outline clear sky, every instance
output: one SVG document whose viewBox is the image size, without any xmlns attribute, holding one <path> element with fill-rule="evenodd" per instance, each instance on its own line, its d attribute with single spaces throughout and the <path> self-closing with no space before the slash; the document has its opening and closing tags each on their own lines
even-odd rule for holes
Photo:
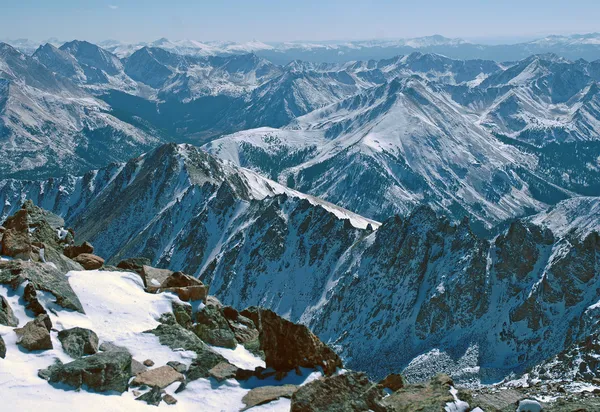
<svg viewBox="0 0 600 412">
<path fill-rule="evenodd" d="M 80 39 L 95 41 L 114 39 L 125 41 L 148 41 L 163 37 L 180 39 L 249 41 L 332 40 L 415 37 L 438 34 L 475 40 L 494 41 L 543 36 L 552 33 L 560 34 L 600 32 L 600 0 L 322 0 L 90 0 L 0 0 L 0 38 L 24 38 L 42 40 L 53 37 L 63 40 Z"/>
</svg>

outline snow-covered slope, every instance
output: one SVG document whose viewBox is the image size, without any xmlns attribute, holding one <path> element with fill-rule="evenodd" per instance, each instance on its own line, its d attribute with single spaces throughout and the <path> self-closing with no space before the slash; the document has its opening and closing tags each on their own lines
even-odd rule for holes
<svg viewBox="0 0 600 412">
<path fill-rule="evenodd" d="M 157 144 L 159 140 L 152 132 L 148 133 L 120 120 L 108 113 L 111 107 L 97 99 L 67 79 L 50 71 L 36 60 L 21 53 L 6 44 L 0 44 L 0 138 L 1 142 L 0 151 L 3 161 L 0 165 L 0 175 L 39 176 L 47 176 L 67 171 L 79 173 L 94 168 L 102 167 L 113 161 L 124 161 L 133 154 L 142 152 Z"/>
<path fill-rule="evenodd" d="M 416 204 L 424 201 L 459 218 L 463 215 L 473 216 L 485 225 L 495 224 L 510 217 L 524 214 L 527 208 L 542 209 L 545 203 L 533 194 L 517 166 L 526 170 L 535 170 L 536 158 L 502 143 L 476 124 L 475 117 L 438 88 L 419 78 L 410 78 L 405 80 L 396 80 L 368 92 L 303 116 L 281 131 L 259 129 L 242 132 L 216 140 L 205 146 L 210 152 L 246 167 L 264 172 L 300 190 L 314 194 L 367 216 L 385 217 L 397 212 L 405 214 Z"/>
</svg>

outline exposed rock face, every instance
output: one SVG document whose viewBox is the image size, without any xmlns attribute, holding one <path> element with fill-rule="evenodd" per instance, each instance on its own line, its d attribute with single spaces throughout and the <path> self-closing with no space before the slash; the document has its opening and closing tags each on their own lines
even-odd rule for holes
<svg viewBox="0 0 600 412">
<path fill-rule="evenodd" d="M 14 314 L 14 313 L 8 302 L 4 297 L 0 295 L 0 325 L 15 327 L 18 325 L 18 320 Z"/>
<path fill-rule="evenodd" d="M 48 371 L 50 382 L 60 382 L 75 388 L 80 388 L 85 385 L 88 389 L 99 392 L 114 391 L 123 392 L 127 390 L 128 386 L 128 382 L 131 375 L 131 355 L 124 351 L 110 351 L 100 353 L 82 358 L 66 364 L 59 364 L 51 366 Z"/>
<path fill-rule="evenodd" d="M 379 385 L 392 391 L 396 391 L 404 387 L 403 377 L 399 374 L 391 374 L 384 378 L 381 382 L 380 380 Z"/>
<path fill-rule="evenodd" d="M 94 248 L 88 241 L 82 243 L 82 244 L 78 246 L 74 245 L 70 245 L 64 248 L 64 255 L 72 259 L 82 254 L 93 254 Z"/>
<path fill-rule="evenodd" d="M 86 355 L 92 355 L 98 352 L 98 336 L 91 330 L 78 327 L 59 331 L 58 336 L 65 352 L 74 358 L 80 358 Z"/>
<path fill-rule="evenodd" d="M 130 384 L 133 386 L 141 386 L 146 385 L 152 387 L 164 388 L 177 381 L 181 382 L 185 382 L 185 377 L 170 366 L 167 365 L 156 368 L 147 370 L 136 375 Z"/>
<path fill-rule="evenodd" d="M 28 283 L 24 289 L 23 295 L 23 299 L 26 303 L 26 308 L 33 312 L 35 316 L 48 313 L 46 311 L 39 301 L 37 297 L 37 293 L 32 283 Z"/>
<path fill-rule="evenodd" d="M 211 305 L 207 305 L 201 310 L 196 313 L 196 317 L 197 323 L 194 325 L 193 330 L 200 339 L 212 345 L 234 349 L 236 347 L 237 343 L 234 333 L 232 332 L 226 319 L 219 308 Z"/>
<path fill-rule="evenodd" d="M 23 326 L 25 327 L 14 329 L 18 337 L 17 343 L 25 349 L 29 351 L 53 349 L 49 330 L 50 332 L 51 324 L 50 318 L 46 315 L 40 315 L 35 319 L 27 323 Z"/>
<path fill-rule="evenodd" d="M 364 373 L 349 372 L 345 374 L 327 377 L 313 381 L 301 387 L 292 395 L 291 412 L 321 412 L 366 411 L 385 412 L 389 410 L 381 404 L 385 393 L 369 380 Z"/>
<path fill-rule="evenodd" d="M 31 243 L 28 234 L 23 232 L 19 232 L 14 229 L 9 228 L 4 233 L 2 239 L 2 245 L 1 254 L 3 255 L 21 259 L 29 259 L 31 255 L 32 249 Z"/>
<path fill-rule="evenodd" d="M 259 308 L 250 308 L 241 314 L 253 320 L 259 331 L 260 349 L 264 351 L 266 365 L 280 371 L 288 371 L 300 367 L 314 368 L 321 367 L 326 375 L 332 375 L 338 367 L 342 367 L 341 359 L 333 350 L 319 340 L 306 326 L 293 323 L 282 318 L 272 311 Z"/>
<path fill-rule="evenodd" d="M 1 335 L 0 337 L 0 358 L 4 359 L 6 355 L 6 345 Z"/>
<path fill-rule="evenodd" d="M 298 388 L 296 385 L 283 385 L 281 386 L 265 386 L 254 388 L 243 397 L 242 402 L 246 405 L 246 409 L 252 408 L 252 407 L 268 403 L 281 398 L 291 398 L 293 394 Z"/>
<path fill-rule="evenodd" d="M 104 259 L 100 257 L 93 254 L 87 253 L 81 253 L 74 257 L 73 260 L 81 265 L 84 269 L 89 270 L 93 270 L 101 268 L 104 264 Z"/>
<path fill-rule="evenodd" d="M 157 291 L 170 291 L 176 293 L 182 301 L 203 301 L 205 302 L 208 295 L 209 288 L 197 279 L 180 272 L 175 272 L 164 280 Z"/>
<path fill-rule="evenodd" d="M 37 262 L 27 262 L 19 260 L 11 261 L 0 261 L 0 283 L 9 285 L 16 290 L 23 282 L 28 281 L 33 285 L 34 289 L 41 290 L 52 293 L 56 298 L 56 304 L 65 308 L 77 311 L 83 313 L 83 308 L 78 298 L 70 286 L 67 279 L 62 271 L 51 266 Z"/>
<path fill-rule="evenodd" d="M 453 403 L 454 399 L 450 392 L 451 387 L 453 384 L 452 380 L 446 375 L 438 375 L 428 382 L 421 384 L 408 385 L 398 390 L 386 398 L 381 402 L 390 410 L 402 412 L 408 412 L 416 410 L 429 411 L 441 411 L 446 410 L 447 403 Z M 460 400 L 461 394 L 458 395 Z"/>
</svg>

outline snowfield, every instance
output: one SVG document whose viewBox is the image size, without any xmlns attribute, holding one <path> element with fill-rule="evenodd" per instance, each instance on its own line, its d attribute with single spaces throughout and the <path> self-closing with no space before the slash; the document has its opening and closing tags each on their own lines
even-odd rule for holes
<svg viewBox="0 0 600 412">
<path fill-rule="evenodd" d="M 154 294 L 145 293 L 139 275 L 131 273 L 100 271 L 77 271 L 67 273 L 70 284 L 82 302 L 86 315 L 66 310 L 50 302 L 51 295 L 41 300 L 48 311 L 53 323 L 52 338 L 54 349 L 28 353 L 16 345 L 17 336 L 11 327 L 0 326 L 0 334 L 7 345 L 7 354 L 0 364 L 0 384 L 3 404 L 16 411 L 42 410 L 52 412 L 65 410 L 65 398 L 68 397 L 68 410 L 97 412 L 112 411 L 153 411 L 157 408 L 136 400 L 131 390 L 120 395 L 95 393 L 84 390 L 76 391 L 59 385 L 53 386 L 37 376 L 38 370 L 46 368 L 57 358 L 66 363 L 73 360 L 63 350 L 57 335 L 57 331 L 77 326 L 91 329 L 97 333 L 101 342 L 108 342 L 127 348 L 136 360 L 152 359 L 159 367 L 169 361 L 179 361 L 189 366 L 195 355 L 192 351 L 173 351 L 159 343 L 158 337 L 143 332 L 156 327 L 160 323 L 156 320 L 162 313 L 171 312 L 171 302 L 179 299 L 170 293 Z M 207 411 L 236 411 L 243 408 L 242 398 L 257 382 L 251 379 L 242 385 L 233 379 L 220 383 L 211 379 L 199 379 L 188 383 L 184 391 L 174 394 L 180 383 L 175 383 L 164 389 L 179 401 L 172 407 L 162 402 L 159 407 L 174 411 L 202 410 Z M 264 362 L 239 345 L 235 350 L 212 348 L 239 367 L 264 366 Z M 0 284 L 0 294 L 6 298 L 15 312 L 21 326 L 33 319 L 19 302 L 18 295 Z M 294 375 L 281 381 L 270 379 L 260 381 L 260 385 L 302 384 L 322 376 L 318 372 L 303 370 L 303 376 Z M 249 410 L 256 411 L 288 411 L 290 400 L 285 399 Z"/>
</svg>

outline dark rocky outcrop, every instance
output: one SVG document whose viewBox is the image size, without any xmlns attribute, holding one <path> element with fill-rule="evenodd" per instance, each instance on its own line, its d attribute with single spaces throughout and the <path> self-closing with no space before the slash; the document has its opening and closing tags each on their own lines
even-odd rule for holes
<svg viewBox="0 0 600 412">
<path fill-rule="evenodd" d="M 92 244 L 87 241 L 78 246 L 73 245 L 66 246 L 63 251 L 64 255 L 72 259 L 82 254 L 93 254 L 94 248 Z"/>
<path fill-rule="evenodd" d="M 402 376 L 399 374 L 390 374 L 385 378 L 379 382 L 379 385 L 384 388 L 386 388 L 392 391 L 396 391 L 404 387 L 404 382 Z"/>
<path fill-rule="evenodd" d="M 148 404 L 154 406 L 158 406 L 162 400 L 162 393 L 161 388 L 157 387 L 152 387 L 152 389 L 144 394 L 136 398 L 136 400 L 142 401 Z"/>
<path fill-rule="evenodd" d="M 77 311 L 83 313 L 83 308 L 77 296 L 74 292 L 69 284 L 68 279 L 64 276 L 64 272 L 49 265 L 31 261 L 14 260 L 12 261 L 0 261 L 0 284 L 4 284 L 8 285 L 15 291 L 24 281 L 29 281 L 35 290 L 40 290 L 52 293 L 56 298 L 56 304 L 65 308 Z M 81 265 L 78 269 L 81 270 Z"/>
<path fill-rule="evenodd" d="M 85 386 L 90 390 L 100 392 L 114 391 L 123 392 L 127 390 L 128 386 L 128 382 L 131 375 L 131 356 L 128 352 L 122 351 L 108 351 L 85 357 L 66 364 L 56 364 L 52 366 L 47 370 L 42 372 L 42 376 L 48 376 L 48 380 L 52 383 L 62 383 L 75 388 L 81 388 Z"/>
<path fill-rule="evenodd" d="M 6 345 L 1 335 L 0 337 L 0 358 L 4 359 L 6 355 Z"/>
<path fill-rule="evenodd" d="M 98 352 L 98 336 L 91 330 L 78 327 L 63 330 L 58 333 L 58 338 L 62 345 L 65 352 L 74 358 L 80 358 L 86 355 L 92 355 Z"/>
<path fill-rule="evenodd" d="M 37 293 L 32 283 L 27 283 L 24 289 L 23 296 L 23 300 L 25 301 L 27 309 L 33 312 L 34 316 L 37 316 L 42 314 L 46 314 L 47 312 L 43 306 L 42 306 L 37 297 Z"/>
<path fill-rule="evenodd" d="M 141 257 L 136 257 L 138 258 L 133 258 L 125 259 L 121 261 L 117 264 L 117 268 L 141 274 L 144 265 L 151 266 L 152 263 L 150 259 Z"/>
<path fill-rule="evenodd" d="M 24 327 L 15 329 L 15 331 L 18 337 L 17 343 L 25 349 L 29 351 L 53 349 L 53 347 L 49 331 L 50 331 L 52 325 L 48 315 L 40 315 L 33 320 L 25 324 Z"/>
<path fill-rule="evenodd" d="M 280 371 L 289 371 L 299 367 L 315 368 L 320 366 L 326 375 L 332 375 L 338 367 L 342 368 L 342 362 L 338 355 L 329 347 L 322 342 L 304 325 L 296 324 L 282 318 L 274 312 L 270 310 L 253 307 L 241 312 L 242 315 L 252 320 L 259 331 L 260 349 L 264 352 L 266 365 Z"/>
<path fill-rule="evenodd" d="M 292 395 L 291 412 L 327 412 L 366 411 L 385 412 L 389 409 L 381 404 L 385 393 L 375 384 L 370 381 L 364 373 L 349 372 L 344 374 L 322 378 L 311 382 L 301 387 Z"/>
<path fill-rule="evenodd" d="M 235 348 L 237 344 L 237 341 L 234 334 L 230 328 L 227 320 L 220 309 L 215 306 L 208 305 L 196 313 L 196 323 L 193 328 L 194 333 L 201 339 L 207 343 L 216 346 L 230 348 Z"/>
<path fill-rule="evenodd" d="M 15 315 L 7 300 L 2 296 L 0 296 L 0 325 L 11 326 L 9 327 L 14 327 L 18 326 L 18 320 Z"/>
</svg>

